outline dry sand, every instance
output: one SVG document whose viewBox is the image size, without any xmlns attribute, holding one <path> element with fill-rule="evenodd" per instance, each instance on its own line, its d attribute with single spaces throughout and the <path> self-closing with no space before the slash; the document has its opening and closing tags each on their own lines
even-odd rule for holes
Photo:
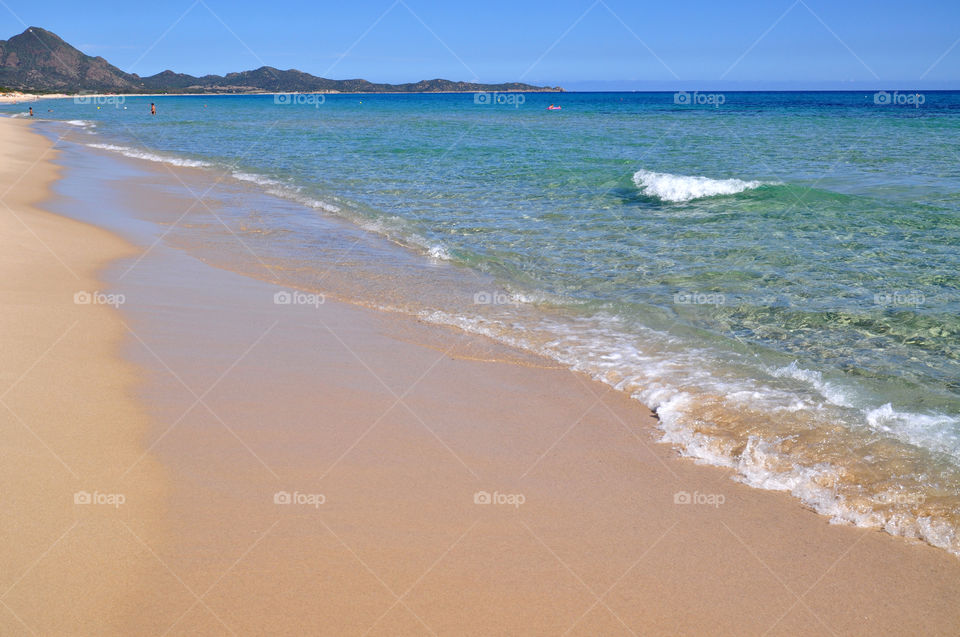
<svg viewBox="0 0 960 637">
<path fill-rule="evenodd" d="M 73 291 L 101 286 L 88 277 L 108 259 L 129 254 L 129 247 L 95 229 L 30 209 L 54 174 L 47 165 L 33 188 L 6 200 L 83 280 L 79 281 L 3 208 L 4 351 L 8 386 L 75 321 L 82 320 L 4 398 L 83 480 L 76 479 L 18 421 L 3 422 L 3 583 L 0 634 L 40 634 L 619 635 L 852 635 L 957 634 L 960 629 L 960 561 L 940 550 L 868 530 L 832 525 L 785 494 L 755 491 L 730 480 L 728 470 L 696 466 L 657 442 L 653 414 L 625 396 L 546 361 L 484 339 L 340 303 L 276 305 L 277 286 L 205 265 L 183 251 L 157 246 L 128 273 L 129 258 L 104 275 L 112 290 L 127 295 L 119 314 L 106 306 L 73 306 Z M 128 495 L 120 511 L 71 504 L 79 484 Z M 161 196 L 145 186 L 130 186 L 129 202 L 148 200 L 175 219 L 192 200 Z M 4 146 L 38 154 L 44 145 L 1 120 Z M 125 356 L 143 371 L 138 405 L 129 399 L 133 370 L 115 357 L 121 337 Z M 680 492 L 713 502 L 676 504 Z M 43 553 L 76 519 L 82 522 L 47 553 Z M 108 615 L 100 602 L 112 598 L 119 603 Z M 24 171 L 7 163 L 2 178 Z M 485 505 L 483 491 L 503 501 Z"/>
<path fill-rule="evenodd" d="M 57 176 L 48 140 L 31 132 L 25 122 L 0 117 L 0 334 L 2 338 L 2 369 L 0 379 L 0 635 L 68 635 L 123 634 L 137 624 L 145 590 L 163 569 L 144 546 L 154 542 L 164 522 L 158 513 L 165 496 L 160 466 L 148 457 L 123 481 L 120 474 L 140 455 L 148 417 L 134 399 L 135 370 L 117 356 L 124 333 L 117 311 L 106 305 L 75 303 L 74 295 L 99 291 L 95 274 L 107 261 L 129 254 L 132 247 L 103 230 L 38 210 L 36 204 L 48 196 L 48 187 Z M 105 504 L 74 504 L 84 500 L 84 491 Z"/>
<path fill-rule="evenodd" d="M 37 94 L 14 92 L 9 93 L 4 93 L 0 94 L 0 103 L 22 103 L 33 102 L 45 99 L 57 99 L 73 97 L 72 95 L 66 94 Z"/>
</svg>

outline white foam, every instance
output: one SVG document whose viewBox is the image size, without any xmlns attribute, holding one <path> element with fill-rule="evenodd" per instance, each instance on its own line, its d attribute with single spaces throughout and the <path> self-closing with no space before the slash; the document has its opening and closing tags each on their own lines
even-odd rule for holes
<svg viewBox="0 0 960 637">
<path fill-rule="evenodd" d="M 707 177 L 678 175 L 642 170 L 638 170 L 633 177 L 633 181 L 646 195 L 655 197 L 663 201 L 672 202 L 683 202 L 706 197 L 721 195 L 731 195 L 763 186 L 766 182 L 756 181 L 745 181 L 737 179 L 712 179 Z"/>
<path fill-rule="evenodd" d="M 313 198 L 297 196 L 293 198 L 300 203 L 312 208 L 336 214 L 341 212 L 342 210 L 339 206 L 325 201 L 319 200 Z M 278 193 L 271 192 L 271 194 L 276 194 Z"/>
<path fill-rule="evenodd" d="M 236 179 L 249 182 L 264 186 L 278 186 L 283 184 L 276 180 L 264 176 L 247 173 L 240 171 L 235 171 L 230 174 Z"/>
<path fill-rule="evenodd" d="M 182 167 L 200 168 L 211 167 L 211 163 L 203 161 L 163 156 L 150 152 L 138 150 L 128 147 L 111 144 L 91 143 L 89 147 L 116 152 L 127 157 Z"/>
<path fill-rule="evenodd" d="M 406 220 L 398 216 L 385 216 L 373 218 L 356 215 L 349 215 L 350 221 L 365 231 L 380 235 L 397 244 L 419 251 L 435 262 L 446 261 L 452 261 L 453 257 L 446 247 L 410 230 Z"/>
<path fill-rule="evenodd" d="M 876 431 L 890 435 L 900 440 L 942 453 L 956 459 L 960 456 L 960 434 L 958 434 L 958 423 L 956 418 L 941 414 L 927 414 L 899 411 L 893 407 L 890 402 L 879 407 L 865 411 L 865 417 L 868 424 Z"/>
<path fill-rule="evenodd" d="M 341 208 L 334 204 L 303 195 L 301 188 L 288 185 L 281 181 L 266 176 L 237 171 L 230 173 L 235 179 L 255 184 L 262 187 L 267 194 L 291 200 L 311 208 L 336 214 L 341 212 Z"/>
<path fill-rule="evenodd" d="M 823 381 L 822 372 L 800 368 L 798 361 L 794 361 L 789 365 L 772 371 L 771 375 L 777 378 L 789 378 L 809 384 L 814 388 L 826 399 L 832 404 L 843 407 L 852 407 L 851 399 L 842 389 L 829 382 Z"/>
<path fill-rule="evenodd" d="M 438 245 L 434 245 L 429 248 L 428 253 L 430 257 L 435 260 L 442 261 L 451 261 L 451 256 L 447 250 L 442 246 Z"/>
<path fill-rule="evenodd" d="M 94 122 L 86 120 L 64 120 L 63 123 L 68 125 L 86 128 L 90 128 L 95 126 Z"/>
</svg>

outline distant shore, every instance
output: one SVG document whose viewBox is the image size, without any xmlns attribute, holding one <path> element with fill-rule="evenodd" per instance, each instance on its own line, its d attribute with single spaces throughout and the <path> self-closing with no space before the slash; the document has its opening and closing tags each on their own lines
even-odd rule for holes
<svg viewBox="0 0 960 637">
<path fill-rule="evenodd" d="M 263 95 L 417 95 L 469 94 L 486 93 L 566 93 L 563 89 L 546 89 L 542 90 L 509 90 L 487 91 L 385 91 L 363 92 L 328 91 L 280 91 L 270 92 L 264 91 L 212 92 L 198 93 L 194 92 L 174 93 L 58 93 L 51 94 L 41 93 L 0 93 L 0 103 L 13 103 L 37 101 L 44 99 L 57 99 L 86 98 L 90 99 L 112 97 L 159 97 L 200 96 L 240 96 Z"/>
<path fill-rule="evenodd" d="M 73 97 L 73 95 L 65 94 L 38 94 L 14 92 L 12 93 L 0 93 L 0 104 L 15 104 L 23 102 L 30 102 L 37 101 L 41 99 L 60 99 Z"/>
</svg>

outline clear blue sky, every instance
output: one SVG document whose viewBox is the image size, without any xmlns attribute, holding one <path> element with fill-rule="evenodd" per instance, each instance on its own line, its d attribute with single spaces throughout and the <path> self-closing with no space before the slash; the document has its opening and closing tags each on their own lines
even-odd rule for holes
<svg viewBox="0 0 960 637">
<path fill-rule="evenodd" d="M 713 0 L 548 0 L 293 0 L 265 2 L 229 0 L 0 0 L 0 40 L 23 31 L 24 23 L 47 28 L 90 55 L 101 55 L 123 70 L 149 75 L 168 68 L 197 75 L 252 69 L 264 64 L 336 78 L 362 77 L 374 81 L 401 82 L 438 77 L 488 82 L 517 80 L 576 88 L 729 88 L 869 86 L 886 87 L 960 87 L 960 0 L 751 0 L 720 2 Z"/>
</svg>

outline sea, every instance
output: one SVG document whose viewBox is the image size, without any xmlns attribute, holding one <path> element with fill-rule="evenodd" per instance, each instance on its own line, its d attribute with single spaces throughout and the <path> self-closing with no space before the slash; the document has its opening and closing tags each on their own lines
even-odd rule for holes
<svg viewBox="0 0 960 637">
<path fill-rule="evenodd" d="M 834 522 L 879 528 L 960 554 L 960 92 L 890 92 L 485 93 L 461 94 L 94 96 L 33 102 L 35 121 L 69 144 L 205 174 L 210 186 L 195 194 L 219 223 L 197 223 L 171 213 L 168 240 L 252 276 L 484 335 L 541 354 L 624 392 L 657 412 L 659 439 L 699 462 L 731 468 L 737 480 L 757 488 L 788 492 Z M 27 104 L 0 106 L 0 113 L 21 117 Z"/>
</svg>

